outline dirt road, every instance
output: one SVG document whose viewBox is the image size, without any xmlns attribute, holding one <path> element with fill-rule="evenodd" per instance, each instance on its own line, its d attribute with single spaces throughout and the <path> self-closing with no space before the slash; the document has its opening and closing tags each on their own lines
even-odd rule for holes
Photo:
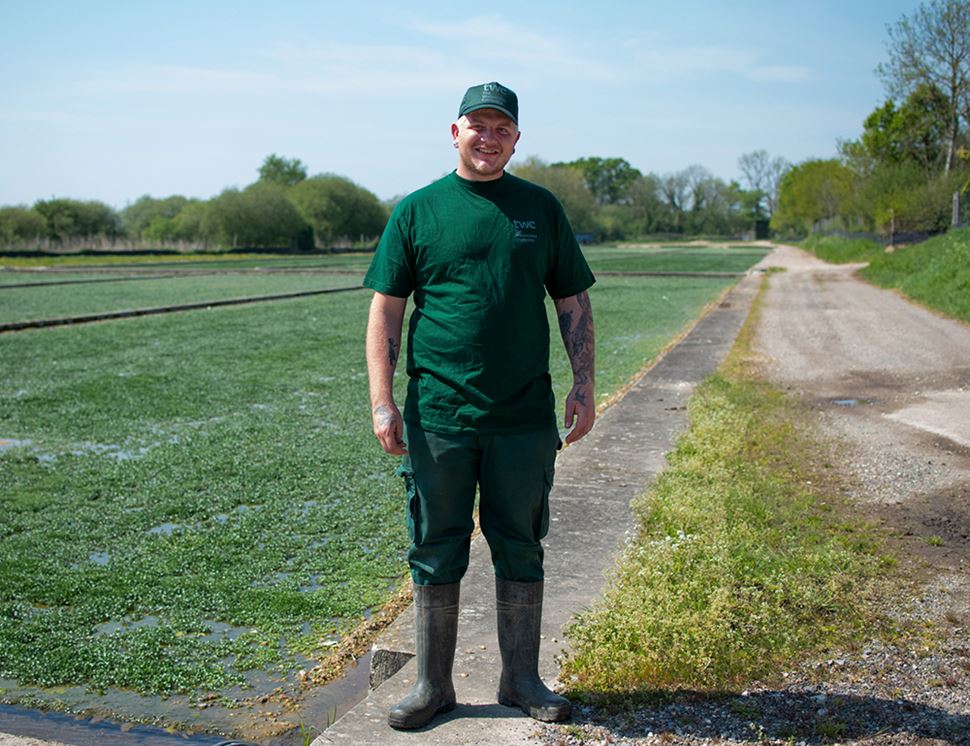
<svg viewBox="0 0 970 746">
<path fill-rule="evenodd" d="M 782 246 L 763 263 L 786 270 L 771 276 L 754 347 L 771 379 L 814 405 L 826 430 L 837 439 L 838 464 L 848 479 L 853 500 L 874 517 L 897 529 L 904 536 L 905 551 L 921 557 L 940 573 L 950 573 L 963 592 L 954 596 L 954 613 L 970 628 L 970 604 L 966 603 L 970 574 L 970 326 L 925 310 L 893 293 L 872 286 L 852 276 L 859 266 L 826 264 L 797 249 Z"/>
</svg>

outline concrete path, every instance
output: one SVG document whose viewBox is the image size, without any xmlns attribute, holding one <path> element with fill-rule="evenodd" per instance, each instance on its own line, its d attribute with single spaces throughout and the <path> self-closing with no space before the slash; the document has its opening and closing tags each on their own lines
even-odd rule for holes
<svg viewBox="0 0 970 746">
<path fill-rule="evenodd" d="M 551 497 L 551 527 L 546 542 L 546 585 L 540 672 L 549 684 L 556 681 L 563 626 L 600 596 L 606 577 L 625 538 L 633 528 L 630 503 L 664 467 L 666 455 L 687 424 L 686 403 L 695 385 L 716 369 L 733 344 L 759 286 L 760 277 L 756 274 L 748 276 L 616 404 L 603 413 L 589 437 L 561 453 L 557 463 L 556 484 Z M 416 671 L 413 659 L 372 692 L 367 698 L 319 736 L 312 746 L 335 744 L 449 744 L 526 744 L 536 729 L 536 723 L 517 710 L 495 704 L 500 664 L 495 633 L 493 576 L 486 543 L 480 536 L 473 544 L 471 564 L 463 582 L 458 641 L 455 664 L 455 685 L 459 704 L 453 712 L 439 717 L 427 728 L 410 732 L 393 731 L 386 723 L 386 710 L 409 690 Z M 379 668 L 413 656 L 412 615 L 407 611 L 376 646 L 375 657 Z"/>
</svg>

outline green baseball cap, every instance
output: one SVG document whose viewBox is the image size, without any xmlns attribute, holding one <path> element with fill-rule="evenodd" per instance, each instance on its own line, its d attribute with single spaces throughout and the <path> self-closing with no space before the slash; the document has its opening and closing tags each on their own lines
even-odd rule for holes
<svg viewBox="0 0 970 746">
<path fill-rule="evenodd" d="M 493 82 L 470 87 L 466 92 L 462 100 L 458 114 L 459 118 L 473 111 L 489 108 L 497 110 L 508 116 L 517 124 L 518 120 L 518 103 L 516 94 L 511 90 L 497 82 Z"/>
</svg>

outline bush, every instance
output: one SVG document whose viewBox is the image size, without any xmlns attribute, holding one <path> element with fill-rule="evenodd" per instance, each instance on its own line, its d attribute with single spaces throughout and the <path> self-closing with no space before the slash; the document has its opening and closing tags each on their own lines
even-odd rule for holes
<svg viewBox="0 0 970 746">
<path fill-rule="evenodd" d="M 36 243 L 46 238 L 47 228 L 47 222 L 43 215 L 35 210 L 24 206 L 0 207 L 0 245 L 23 245 Z"/>
</svg>

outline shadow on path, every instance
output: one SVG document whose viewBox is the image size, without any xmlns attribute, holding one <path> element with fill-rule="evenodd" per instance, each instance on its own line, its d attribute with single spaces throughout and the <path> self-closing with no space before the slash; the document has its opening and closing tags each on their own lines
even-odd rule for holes
<svg viewBox="0 0 970 746">
<path fill-rule="evenodd" d="M 873 739 L 882 736 L 878 743 L 925 743 L 928 738 L 933 742 L 963 746 L 970 744 L 970 715 L 953 714 L 938 708 L 903 699 L 797 691 L 764 691 L 740 695 L 682 691 L 674 694 L 662 692 L 641 695 L 635 703 L 617 710 L 595 706 L 576 706 L 571 724 L 607 731 L 615 739 L 643 738 L 647 733 L 670 738 L 685 737 L 739 741 L 821 744 Z M 554 725 L 547 735 L 553 737 L 545 743 L 556 743 Z"/>
</svg>

